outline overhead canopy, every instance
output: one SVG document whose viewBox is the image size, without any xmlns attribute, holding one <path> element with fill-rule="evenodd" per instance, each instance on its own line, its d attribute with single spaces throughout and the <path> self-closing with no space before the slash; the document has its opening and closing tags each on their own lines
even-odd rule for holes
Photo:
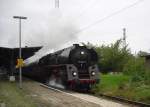
<svg viewBox="0 0 150 107">
<path fill-rule="evenodd" d="M 17 57 L 18 59 L 19 57 L 19 48 L 14 48 L 0 47 L 0 67 L 5 67 L 7 69 L 11 69 L 12 66 L 13 68 L 16 64 Z M 26 59 L 34 55 L 35 53 L 36 52 L 42 48 L 43 47 L 26 47 L 22 48 L 22 58 L 25 59 Z"/>
</svg>

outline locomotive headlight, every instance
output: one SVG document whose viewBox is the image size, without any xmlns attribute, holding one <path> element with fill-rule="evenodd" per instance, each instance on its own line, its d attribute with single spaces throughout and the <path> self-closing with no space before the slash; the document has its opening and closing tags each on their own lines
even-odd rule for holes
<svg viewBox="0 0 150 107">
<path fill-rule="evenodd" d="M 75 72 L 73 72 L 72 75 L 75 76 L 78 74 Z"/>
<path fill-rule="evenodd" d="M 95 74 L 94 70 L 93 72 L 92 70 L 91 75 L 94 76 Z"/>
<path fill-rule="evenodd" d="M 84 53 L 84 51 L 81 51 L 82 56 Z"/>
</svg>

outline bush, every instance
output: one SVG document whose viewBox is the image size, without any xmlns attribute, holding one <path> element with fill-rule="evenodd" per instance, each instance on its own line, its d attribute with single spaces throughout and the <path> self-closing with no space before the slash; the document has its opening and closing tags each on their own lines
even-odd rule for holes
<svg viewBox="0 0 150 107">
<path fill-rule="evenodd" d="M 144 77 L 145 84 L 150 86 L 150 69 L 146 69 Z"/>
<path fill-rule="evenodd" d="M 124 66 L 123 71 L 125 74 L 130 75 L 135 74 L 133 75 L 140 74 L 141 75 L 145 69 L 144 64 L 145 63 L 143 58 L 137 57 L 130 57 L 130 58 Z"/>
<path fill-rule="evenodd" d="M 150 77 L 149 79 L 150 75 L 150 70 L 146 69 L 145 66 L 145 62 L 144 58 L 138 57 L 132 57 L 132 59 L 131 57 L 129 61 L 128 59 L 128 61 L 124 66 L 123 73 L 126 75 L 130 75 L 131 77 L 131 82 L 139 82 L 139 84 L 143 83 L 144 84 L 149 84 L 150 82 Z"/>
<path fill-rule="evenodd" d="M 117 40 L 114 44 L 108 45 L 96 46 L 95 49 L 97 51 L 99 58 L 99 66 L 102 71 L 106 71 L 103 73 L 110 72 L 121 72 L 123 69 L 124 64 L 125 64 L 130 56 L 132 56 L 130 52 L 130 49 L 127 48 L 127 46 L 122 46 L 123 41 L 120 39 L 121 40 Z"/>
</svg>

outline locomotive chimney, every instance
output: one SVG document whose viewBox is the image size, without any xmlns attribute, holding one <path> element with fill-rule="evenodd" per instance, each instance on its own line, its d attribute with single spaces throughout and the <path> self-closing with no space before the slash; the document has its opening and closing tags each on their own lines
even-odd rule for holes
<svg viewBox="0 0 150 107">
<path fill-rule="evenodd" d="M 79 44 L 73 44 L 73 46 L 78 47 L 79 47 Z"/>
</svg>

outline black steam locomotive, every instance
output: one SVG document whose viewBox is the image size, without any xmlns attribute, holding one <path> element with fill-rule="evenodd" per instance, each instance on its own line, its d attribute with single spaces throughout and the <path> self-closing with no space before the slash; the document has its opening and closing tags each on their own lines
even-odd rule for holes
<svg viewBox="0 0 150 107">
<path fill-rule="evenodd" d="M 73 89 L 78 87 L 79 88 L 90 89 L 91 86 L 96 83 L 99 82 L 99 70 L 97 65 L 98 57 L 96 52 L 95 51 L 95 50 L 87 48 L 86 46 L 79 46 L 78 44 L 74 44 L 73 46 L 63 49 L 53 53 L 47 55 L 43 57 L 37 62 L 31 64 L 26 67 L 23 68 L 23 74 L 36 80 L 42 82 L 52 85 L 55 85 L 60 84 L 64 86 L 66 87 L 64 88 L 69 88 Z"/>
</svg>

